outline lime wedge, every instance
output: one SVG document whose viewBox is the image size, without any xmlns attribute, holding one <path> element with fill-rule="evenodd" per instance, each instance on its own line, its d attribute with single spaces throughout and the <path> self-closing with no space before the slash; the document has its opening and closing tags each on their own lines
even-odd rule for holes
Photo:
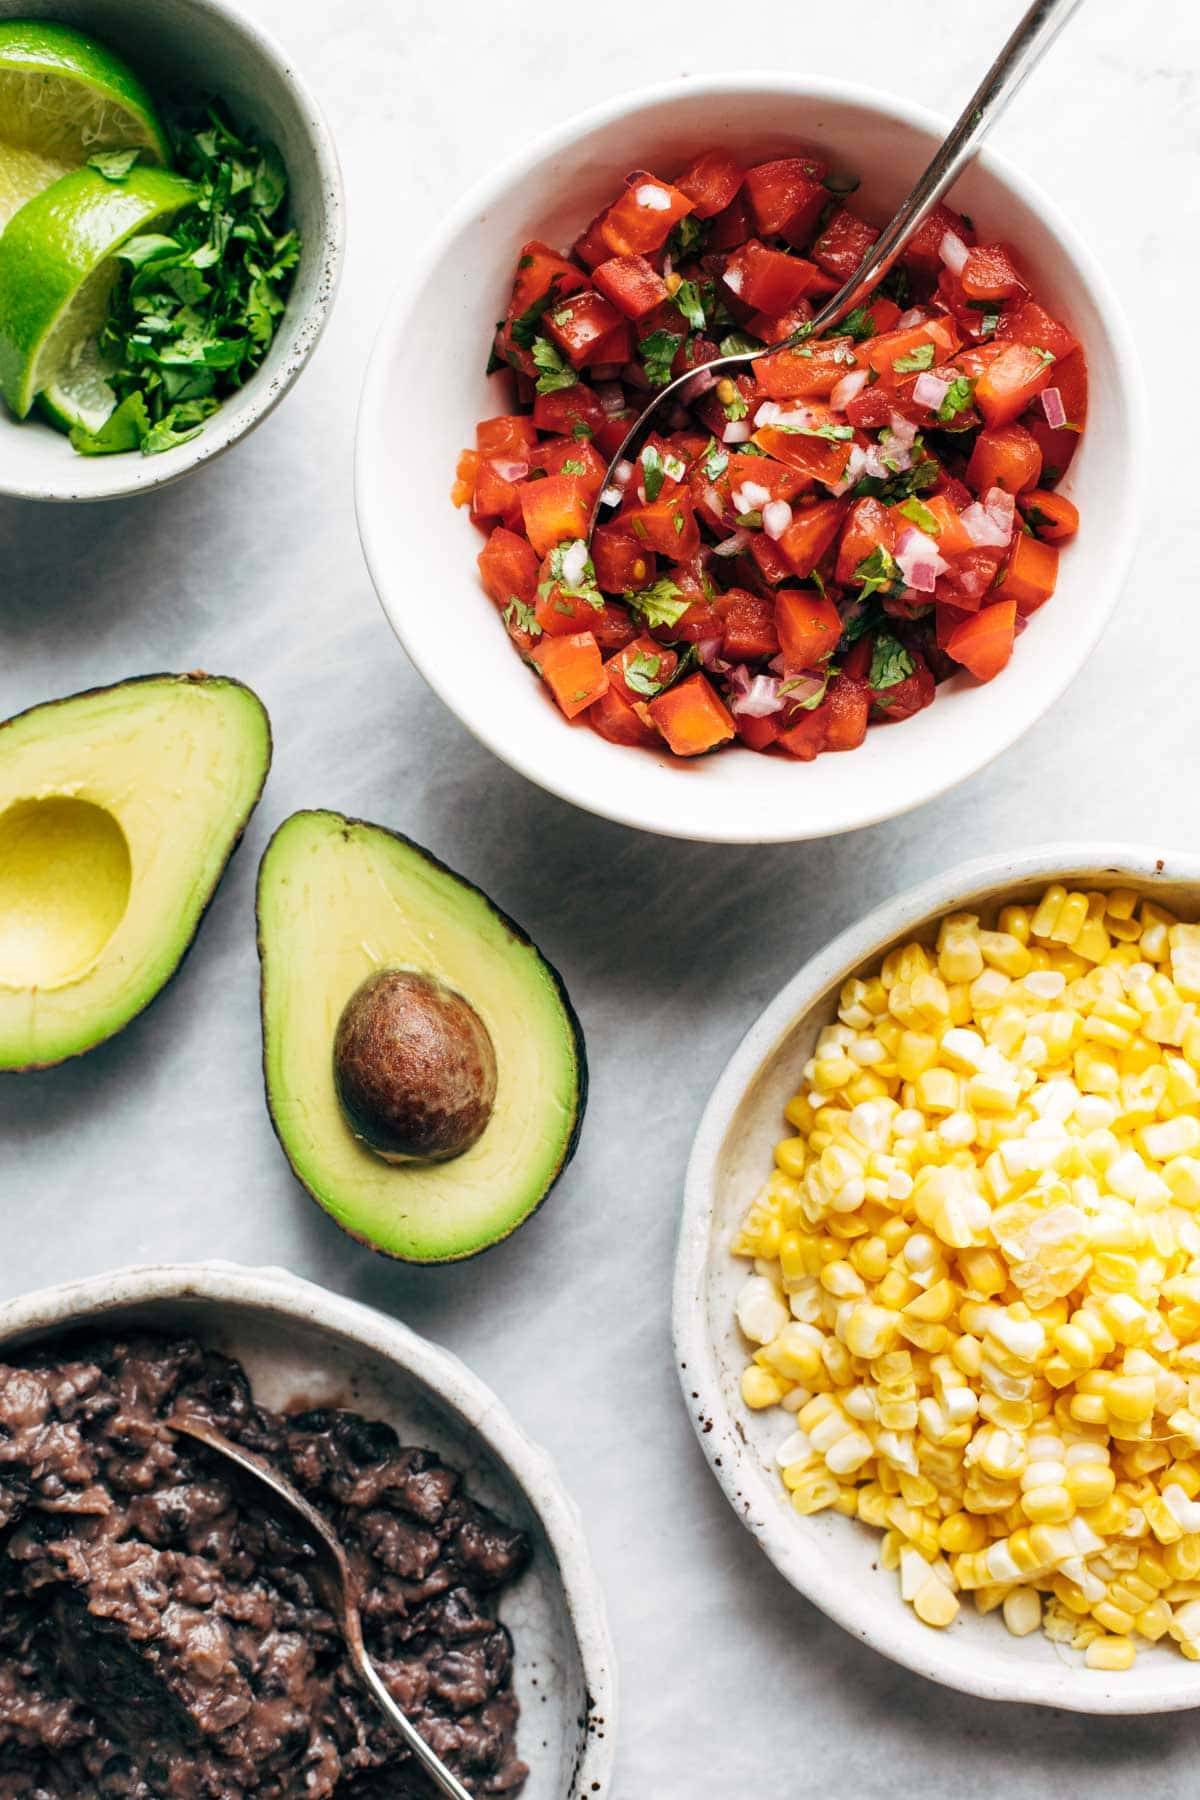
<svg viewBox="0 0 1200 1800">
<path fill-rule="evenodd" d="M 122 181 L 110 181 L 90 167 L 73 171 L 24 205 L 0 237 L 0 392 L 17 417 L 26 417 L 38 392 L 54 388 L 104 320 L 119 267 L 115 252 L 133 236 L 162 228 L 197 195 L 194 185 L 161 169 L 134 167 Z"/>
<path fill-rule="evenodd" d="M 98 42 L 64 25 L 45 20 L 0 20 L 0 231 L 24 202 L 101 149 L 140 148 L 144 162 L 168 165 L 171 160 L 170 146 L 150 95 L 126 63 Z"/>
<path fill-rule="evenodd" d="M 76 428 L 93 434 L 108 420 L 116 405 L 116 395 L 109 382 L 112 367 L 102 356 L 94 337 L 81 344 L 60 371 L 55 381 L 37 397 L 37 409 L 42 416 L 59 430 L 68 434 Z"/>
</svg>

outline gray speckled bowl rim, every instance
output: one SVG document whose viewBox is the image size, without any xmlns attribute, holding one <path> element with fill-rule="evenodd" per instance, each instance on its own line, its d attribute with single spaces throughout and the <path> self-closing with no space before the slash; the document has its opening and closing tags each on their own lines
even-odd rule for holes
<svg viewBox="0 0 1200 1800">
<path fill-rule="evenodd" d="M 813 1523 L 779 1504 L 778 1482 L 745 1432 L 742 1407 L 729 1404 L 722 1383 L 723 1358 L 709 1328 L 706 1302 L 722 1149 L 740 1108 L 783 1046 L 855 970 L 875 961 L 895 940 L 940 915 L 1041 880 L 1092 875 L 1113 887 L 1126 878 L 1143 887 L 1179 885 L 1193 890 L 1200 903 L 1200 855 L 1122 843 L 1065 841 L 961 862 L 884 903 L 834 939 L 787 983 L 750 1028 L 720 1076 L 701 1117 L 688 1165 L 677 1247 L 673 1301 L 673 1343 L 685 1404 L 707 1460 L 740 1522 L 787 1581 L 854 1637 L 930 1680 L 981 1698 L 1048 1706 L 1082 1713 L 1128 1715 L 1177 1711 L 1200 1706 L 1200 1666 L 1184 1662 L 1192 1677 L 1163 1692 L 1137 1666 L 1131 1675 L 1104 1675 L 1073 1663 L 1054 1670 L 1031 1658 L 1027 1672 L 984 1668 L 956 1633 L 909 1627 L 893 1576 L 882 1571 L 868 1580 L 848 1578 L 832 1543 L 805 1529 Z M 835 1518 L 832 1527 L 853 1531 L 853 1521 Z M 1003 1630 L 996 1617 L 978 1622 Z"/>
<path fill-rule="evenodd" d="M 571 1794 L 579 1800 L 601 1800 L 610 1793 L 616 1746 L 618 1696 L 615 1659 L 603 1593 L 589 1552 L 580 1511 L 567 1492 L 550 1457 L 524 1433 L 495 1394 L 459 1358 L 385 1314 L 277 1268 L 251 1268 L 222 1260 L 201 1263 L 137 1265 L 40 1290 L 0 1304 L 0 1352 L 21 1339 L 82 1326 L 117 1308 L 194 1298 L 235 1307 L 247 1306 L 330 1330 L 421 1381 L 467 1424 L 520 1487 L 543 1528 L 557 1567 L 568 1617 L 576 1639 L 590 1710 L 582 1724 Z"/>
<path fill-rule="evenodd" d="M 287 347 L 276 369 L 260 371 L 225 401 L 197 439 L 153 458 L 133 452 L 101 459 L 112 479 L 87 491 L 74 488 L 65 476 L 61 488 L 0 478 L 0 492 L 4 497 L 58 503 L 88 503 L 129 497 L 167 487 L 224 454 L 258 427 L 285 397 L 310 360 L 330 318 L 340 285 L 345 253 L 345 202 L 342 175 L 335 143 L 317 100 L 281 45 L 239 6 L 224 0 L 187 0 L 190 7 L 206 14 L 235 40 L 248 67 L 253 60 L 269 65 L 292 97 L 312 148 L 319 181 L 320 241 L 304 252 L 320 260 L 320 271 L 310 303 L 301 311 L 286 310 L 279 334 Z M 13 424 L 7 413 L 2 423 Z"/>
</svg>

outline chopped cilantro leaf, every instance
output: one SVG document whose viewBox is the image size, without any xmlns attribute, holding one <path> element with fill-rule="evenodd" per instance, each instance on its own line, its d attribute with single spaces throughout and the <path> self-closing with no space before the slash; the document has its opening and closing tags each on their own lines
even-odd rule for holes
<svg viewBox="0 0 1200 1800">
<path fill-rule="evenodd" d="M 667 477 L 663 460 L 657 448 L 651 444 L 647 444 L 642 453 L 643 483 L 647 502 L 652 503 L 658 498 Z"/>
<path fill-rule="evenodd" d="M 663 684 L 656 679 L 662 664 L 661 656 L 640 651 L 624 666 L 623 677 L 625 684 L 635 692 L 651 699 L 660 692 Z"/>
<path fill-rule="evenodd" d="M 699 254 L 707 234 L 707 225 L 690 214 L 680 219 L 670 234 L 669 247 L 673 255 L 680 259 Z"/>
<path fill-rule="evenodd" d="M 896 510 L 919 529 L 927 534 L 938 535 L 940 530 L 936 517 L 915 495 L 901 503 Z"/>
<path fill-rule="evenodd" d="M 998 327 L 1001 315 L 998 311 L 988 310 L 981 321 L 981 328 L 987 335 L 994 335 Z"/>
<path fill-rule="evenodd" d="M 706 328 L 706 315 L 699 287 L 691 280 L 683 280 L 673 296 L 673 303 L 693 330 L 702 331 Z"/>
<path fill-rule="evenodd" d="M 762 529 L 762 512 L 756 509 L 745 513 L 735 515 L 738 527 L 745 529 Z"/>
<path fill-rule="evenodd" d="M 507 627 L 514 624 L 528 634 L 535 637 L 541 635 L 542 629 L 538 622 L 533 608 L 522 602 L 517 596 L 511 596 L 501 615 Z"/>
<path fill-rule="evenodd" d="M 935 359 L 935 345 L 931 342 L 926 342 L 915 347 L 910 354 L 897 358 L 893 364 L 894 373 L 903 374 L 925 371 L 932 367 Z"/>
<path fill-rule="evenodd" d="M 578 441 L 590 441 L 594 435 L 593 429 L 582 420 L 576 420 L 572 427 L 572 437 Z"/>
<path fill-rule="evenodd" d="M 512 321 L 511 334 L 513 341 L 525 349 L 531 350 L 538 333 L 538 327 L 544 314 L 557 299 L 559 285 L 557 279 L 551 282 L 545 294 L 531 304 L 526 311 Z"/>
<path fill-rule="evenodd" d="M 539 372 L 536 387 L 538 393 L 545 394 L 568 388 L 577 383 L 576 373 L 554 345 L 547 338 L 539 336 L 534 339 L 531 351 L 532 358 Z"/>
<path fill-rule="evenodd" d="M 1054 353 L 1040 346 L 1030 346 L 1034 354 L 1038 356 L 1045 364 L 1053 363 L 1056 359 Z"/>
<path fill-rule="evenodd" d="M 974 382 L 965 376 L 959 376 L 952 381 L 938 408 L 937 417 L 940 423 L 949 424 L 963 411 L 972 405 L 974 393 Z"/>
<path fill-rule="evenodd" d="M 586 465 L 577 459 L 569 458 L 562 463 L 560 470 L 562 474 L 579 476 L 586 474 Z"/>
<path fill-rule="evenodd" d="M 876 334 L 876 324 L 873 316 L 866 306 L 859 306 L 848 315 L 839 328 L 840 332 L 851 337 L 857 342 L 866 341 Z"/>
<path fill-rule="evenodd" d="M 549 555 L 549 577 L 538 585 L 538 594 L 544 600 L 556 585 L 564 595 L 585 600 L 594 610 L 602 610 L 605 600 L 595 585 L 595 568 L 590 558 L 583 558 L 579 575 L 574 579 L 564 571 L 566 558 L 571 555 L 573 564 L 579 560 L 577 553 L 583 541 L 576 540 L 556 545 Z"/>
<path fill-rule="evenodd" d="M 915 664 L 909 651 L 888 631 L 882 629 L 877 632 L 872 645 L 872 658 L 867 685 L 876 693 L 885 691 L 898 685 L 914 672 Z"/>
<path fill-rule="evenodd" d="M 878 545 L 855 567 L 854 580 L 862 584 L 859 600 L 865 600 L 878 591 L 892 597 L 901 591 L 904 585 L 899 568 L 893 556 L 883 545 Z"/>
<path fill-rule="evenodd" d="M 676 583 L 668 577 L 660 577 L 651 587 L 624 595 L 626 604 L 640 614 L 649 627 L 673 627 L 687 610 L 691 602 L 681 595 Z"/>
<path fill-rule="evenodd" d="M 729 462 L 729 454 L 723 447 L 717 444 L 715 438 L 711 438 L 703 453 L 704 471 L 709 481 L 715 481 L 727 470 Z"/>
<path fill-rule="evenodd" d="M 646 336 L 639 346 L 639 353 L 647 378 L 652 386 L 664 386 L 670 381 L 672 364 L 683 340 L 683 335 L 659 329 Z"/>
<path fill-rule="evenodd" d="M 726 420 L 732 423 L 745 419 L 748 413 L 748 403 L 739 390 L 730 401 L 722 403 Z"/>
<path fill-rule="evenodd" d="M 868 497 L 880 498 L 885 504 L 894 504 L 935 486 L 939 473 L 939 465 L 933 458 L 923 457 L 909 469 L 885 479 L 872 476 L 863 476 L 852 491 L 855 498 Z"/>
<path fill-rule="evenodd" d="M 722 356 L 750 354 L 763 348 L 762 341 L 749 334 L 741 331 L 734 331 L 725 336 L 721 341 L 719 347 Z"/>
</svg>

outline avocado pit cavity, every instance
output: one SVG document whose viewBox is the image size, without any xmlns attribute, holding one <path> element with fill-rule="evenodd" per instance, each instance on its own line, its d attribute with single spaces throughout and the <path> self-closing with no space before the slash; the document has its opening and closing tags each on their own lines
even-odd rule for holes
<svg viewBox="0 0 1200 1800">
<path fill-rule="evenodd" d="M 348 1000 L 336 1030 L 333 1057 L 335 1083 L 342 1109 L 353 1132 L 376 1154 L 388 1162 L 441 1162 L 460 1156 L 479 1140 L 491 1118 L 497 1091 L 497 1066 L 493 1042 L 479 1014 L 464 997 L 434 977 L 414 971 L 384 969 L 368 977 Z"/>
<path fill-rule="evenodd" d="M 0 812 L 0 986 L 43 991 L 70 982 L 95 962 L 109 942 L 128 909 L 132 878 L 130 850 L 118 820 L 101 806 L 66 794 L 19 800 Z"/>
</svg>

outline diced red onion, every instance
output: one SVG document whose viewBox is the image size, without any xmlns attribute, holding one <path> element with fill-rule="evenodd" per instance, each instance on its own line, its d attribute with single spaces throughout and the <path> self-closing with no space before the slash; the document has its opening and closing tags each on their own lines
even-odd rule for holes
<svg viewBox="0 0 1200 1800">
<path fill-rule="evenodd" d="M 668 416 L 668 421 L 672 430 L 680 431 L 686 429 L 690 422 L 690 416 L 686 406 L 681 403 L 677 403 L 672 408 Z"/>
<path fill-rule="evenodd" d="M 723 519 L 725 512 L 724 501 L 719 491 L 713 485 L 707 485 L 704 494 L 704 501 L 715 516 Z"/>
<path fill-rule="evenodd" d="M 927 372 L 922 372 L 914 384 L 912 396 L 915 403 L 931 410 L 937 410 L 941 405 L 949 389 L 950 382 Z"/>
<path fill-rule="evenodd" d="M 872 441 L 863 453 L 861 474 L 886 481 L 893 472 L 885 463 L 880 445 Z"/>
<path fill-rule="evenodd" d="M 844 411 L 848 405 L 862 390 L 867 384 L 869 371 L 863 369 L 852 371 L 840 379 L 831 392 L 829 404 L 834 411 Z"/>
<path fill-rule="evenodd" d="M 663 188 L 653 183 L 644 183 L 635 190 L 635 199 L 639 206 L 659 212 L 669 210 L 671 202 L 670 197 Z"/>
<path fill-rule="evenodd" d="M 720 657 L 720 652 L 723 641 L 719 638 L 700 641 L 697 646 L 697 652 L 702 665 L 711 672 L 719 674 L 729 672 L 731 665 Z"/>
<path fill-rule="evenodd" d="M 745 420 L 727 422 L 722 434 L 722 441 L 726 444 L 737 444 L 749 441 L 752 435 L 752 429 L 750 423 Z"/>
<path fill-rule="evenodd" d="M 908 309 L 901 314 L 892 328 L 896 330 L 907 329 L 924 322 L 926 316 L 923 308 L 916 306 Z"/>
<path fill-rule="evenodd" d="M 783 701 L 794 704 L 802 704 L 816 695 L 824 692 L 827 684 L 826 676 L 813 673 L 804 673 L 789 677 L 787 685 L 787 694 L 780 697 Z"/>
<path fill-rule="evenodd" d="M 613 471 L 613 482 L 622 489 L 627 486 L 635 472 L 635 464 L 626 458 L 617 463 Z"/>
<path fill-rule="evenodd" d="M 867 453 L 859 443 L 853 443 L 850 448 L 850 454 L 842 481 L 836 484 L 830 485 L 830 492 L 835 497 L 842 495 L 858 482 L 866 470 Z"/>
<path fill-rule="evenodd" d="M 907 587 L 918 596 L 934 592 L 938 576 L 947 572 L 950 566 L 940 555 L 933 539 L 915 527 L 907 527 L 896 543 L 895 558 Z"/>
<path fill-rule="evenodd" d="M 501 480 L 513 483 L 521 482 L 528 475 L 530 466 L 528 462 L 501 458 L 489 458 L 490 466 Z"/>
<path fill-rule="evenodd" d="M 686 406 L 691 405 L 714 387 L 718 378 L 712 371 L 702 368 L 696 374 L 680 391 L 681 402 Z"/>
<path fill-rule="evenodd" d="M 640 363 L 634 362 L 622 366 L 620 373 L 621 379 L 625 386 L 648 392 L 651 386 L 648 376 Z"/>
<path fill-rule="evenodd" d="M 783 676 L 787 671 L 787 666 L 782 653 L 781 653 L 767 663 L 768 668 L 773 672 Z"/>
<path fill-rule="evenodd" d="M 600 495 L 600 503 L 606 507 L 614 507 L 619 506 L 623 497 L 621 488 L 614 486 L 607 486 Z"/>
<path fill-rule="evenodd" d="M 783 410 L 777 402 L 768 400 L 760 405 L 755 415 L 755 426 L 760 427 L 777 424 L 783 416 Z"/>
<path fill-rule="evenodd" d="M 1043 390 L 1040 397 L 1042 408 L 1048 425 L 1053 429 L 1060 429 L 1067 424 L 1067 416 L 1060 389 L 1054 385 Z"/>
<path fill-rule="evenodd" d="M 763 674 L 748 679 L 744 689 L 739 685 L 731 700 L 731 711 L 736 715 L 758 718 L 769 717 L 783 709 L 783 701 L 779 692 L 781 684 L 778 678 Z M 749 675 L 742 665 L 731 674 L 731 684 L 737 675 Z"/>
<path fill-rule="evenodd" d="M 723 280 L 732 292 L 740 295 L 743 286 L 744 278 L 742 270 L 736 267 L 727 267 L 723 274 Z"/>
<path fill-rule="evenodd" d="M 969 255 L 969 248 L 962 239 L 952 232 L 945 232 L 939 246 L 939 255 L 944 264 L 956 275 L 960 275 Z"/>
<path fill-rule="evenodd" d="M 773 500 L 762 508 L 763 529 L 767 537 L 773 540 L 781 538 L 793 521 L 792 508 L 785 500 Z"/>
<path fill-rule="evenodd" d="M 615 363 L 594 364 L 589 372 L 596 383 L 608 383 L 615 382 L 620 374 L 622 365 Z"/>
<path fill-rule="evenodd" d="M 771 499 L 770 490 L 752 481 L 744 481 L 740 488 L 732 492 L 731 496 L 736 511 L 741 514 L 763 509 Z"/>
<path fill-rule="evenodd" d="M 596 397 L 607 416 L 614 417 L 625 410 L 626 402 L 622 387 L 618 382 L 606 378 L 595 387 Z"/>
<path fill-rule="evenodd" d="M 730 536 L 714 547 L 713 554 L 720 557 L 731 557 L 741 552 L 750 543 L 750 535 L 748 531 L 742 528 L 738 528 Z"/>
<path fill-rule="evenodd" d="M 562 577 L 569 586 L 578 587 L 583 580 L 588 559 L 587 545 L 584 540 L 580 539 L 569 544 L 563 553 L 561 561 Z"/>
<path fill-rule="evenodd" d="M 1012 495 L 994 486 L 981 499 L 969 506 L 959 515 L 961 523 L 974 544 L 980 547 L 1006 548 L 1012 539 L 1015 520 L 1015 503 Z"/>
<path fill-rule="evenodd" d="M 915 441 L 917 430 L 915 422 L 909 420 L 895 410 L 890 413 L 888 429 L 897 448 L 910 450 Z"/>
<path fill-rule="evenodd" d="M 673 259 L 670 253 L 668 252 L 664 254 L 661 273 L 664 281 L 668 281 L 673 271 Z"/>
</svg>

